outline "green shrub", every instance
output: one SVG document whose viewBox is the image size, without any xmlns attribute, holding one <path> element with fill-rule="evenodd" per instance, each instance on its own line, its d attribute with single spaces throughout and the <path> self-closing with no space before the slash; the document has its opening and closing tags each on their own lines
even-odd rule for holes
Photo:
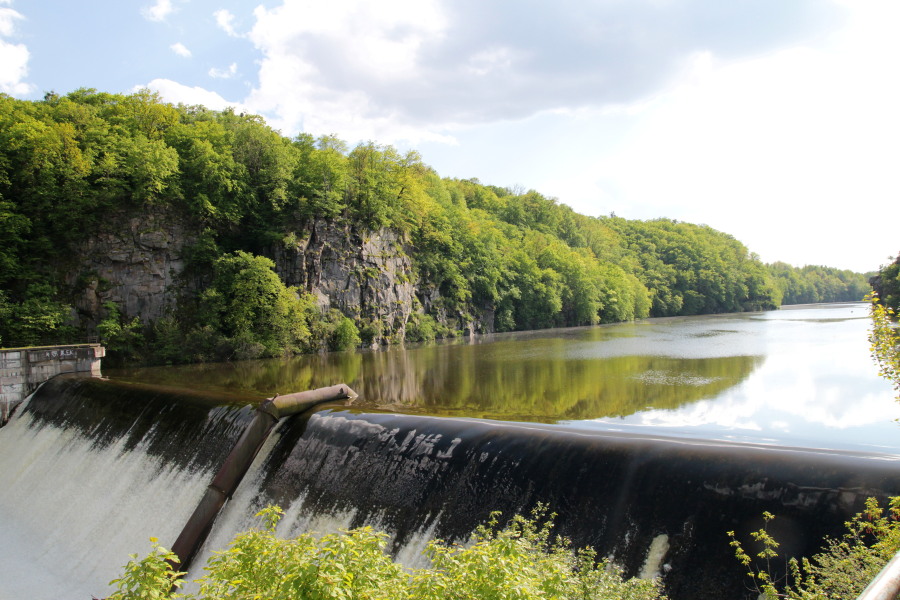
<svg viewBox="0 0 900 600">
<path fill-rule="evenodd" d="M 108 353 L 108 362 L 119 364 L 139 359 L 144 345 L 143 327 L 138 316 L 128 321 L 124 316 L 115 302 L 109 301 L 102 304 L 108 315 L 97 325 L 97 331 L 100 341 L 105 347 Z"/>
<path fill-rule="evenodd" d="M 430 542 L 425 552 L 432 562 L 432 567 L 414 572 L 412 583 L 412 598 L 432 600 L 527 600 L 541 598 L 576 599 L 610 599 L 635 600 L 661 597 L 658 582 L 638 579 L 623 580 L 621 571 L 605 560 L 596 563 L 596 554 L 591 548 L 573 552 L 567 540 L 551 537 L 552 517 L 545 519 L 545 512 L 540 506 L 530 519 L 516 515 L 504 528 L 498 529 L 495 513 L 487 525 L 478 528 L 468 546 L 448 545 L 440 541 Z"/>
<path fill-rule="evenodd" d="M 661 597 L 658 582 L 633 579 L 623 580 L 621 572 L 605 561 L 597 562 L 593 550 L 572 551 L 564 539 L 551 539 L 552 523 L 540 509 L 531 519 L 516 516 L 501 530 L 495 518 L 475 532 L 469 546 L 449 545 L 439 541 L 429 543 L 426 552 L 433 566 L 409 571 L 394 561 L 385 553 L 387 535 L 365 527 L 323 536 L 305 534 L 293 539 L 278 539 L 274 532 L 283 511 L 270 506 L 259 513 L 265 527 L 238 534 L 228 548 L 209 559 L 205 576 L 198 580 L 198 592 L 174 597 L 196 600 L 233 600 L 255 598 L 270 600 L 378 600 L 525 600 L 553 598 L 559 600 L 649 600 Z M 173 559 L 170 553 L 154 544 L 151 554 L 140 562 L 133 556 L 121 578 L 111 582 L 121 590 L 113 596 L 116 600 L 166 597 L 172 586 L 173 572 L 166 561 Z M 130 595 L 121 595 L 124 588 Z"/>
<path fill-rule="evenodd" d="M 341 351 L 351 349 L 360 345 L 361 340 L 359 331 L 352 319 L 343 315 L 337 322 L 332 332 L 329 343 L 329 349 L 333 351 Z"/>
<path fill-rule="evenodd" d="M 233 254 L 222 256 L 214 262 L 215 275 L 212 288 L 205 291 L 201 296 L 201 303 L 205 312 L 211 313 L 208 319 L 203 319 L 200 323 L 215 323 L 223 334 L 231 340 L 235 355 L 238 359 L 265 356 L 277 356 L 297 353 L 308 340 L 310 333 L 304 316 L 308 303 L 306 298 L 299 295 L 295 289 L 286 287 L 274 271 L 274 264 L 270 259 L 236 250 Z"/>
<path fill-rule="evenodd" d="M 890 381 L 893 385 L 898 400 L 900 400 L 900 331 L 894 327 L 893 320 L 897 317 L 894 310 L 880 302 L 877 293 L 873 293 L 865 298 L 871 302 L 871 310 L 872 328 L 869 335 L 870 352 L 879 369 L 879 374 Z"/>
<path fill-rule="evenodd" d="M 382 321 L 376 318 L 377 319 L 365 319 L 362 324 L 361 328 L 359 330 L 359 334 L 362 344 L 369 346 L 381 341 L 383 335 L 384 325 Z"/>
<path fill-rule="evenodd" d="M 310 334 L 308 343 L 304 347 L 304 351 L 311 352 L 348 350 L 361 344 L 360 333 L 354 321 L 350 318 L 345 316 L 340 310 L 333 308 L 323 313 L 312 301 L 305 312 L 306 320 Z"/>
<path fill-rule="evenodd" d="M 764 512 L 765 527 L 750 534 L 755 541 L 762 544 L 762 550 L 756 554 L 756 560 L 745 551 L 733 532 L 728 532 L 738 560 L 746 568 L 754 589 L 767 599 L 786 598 L 793 600 L 855 600 L 871 581 L 900 549 L 900 497 L 892 497 L 886 513 L 873 498 L 868 498 L 864 512 L 855 515 L 846 525 L 848 530 L 841 539 L 826 539 L 823 551 L 810 558 L 789 559 L 786 579 L 779 582 L 773 574 L 772 563 L 778 556 L 778 543 L 767 531 L 768 524 L 775 516 Z"/>
<path fill-rule="evenodd" d="M 433 341 L 437 336 L 437 331 L 438 327 L 436 321 L 431 315 L 423 314 L 412 314 L 407 325 L 405 339 L 410 342 L 414 342 Z"/>
<path fill-rule="evenodd" d="M 149 538 L 153 546 L 149 555 L 139 561 L 136 554 L 129 555 L 131 559 L 123 568 L 123 576 L 110 582 L 117 590 L 109 596 L 108 600 L 156 600 L 170 597 L 170 591 L 176 587 L 180 587 L 182 583 L 181 578 L 184 574 L 173 569 L 172 564 L 177 562 L 177 557 L 170 551 L 160 546 L 156 538 Z"/>
</svg>

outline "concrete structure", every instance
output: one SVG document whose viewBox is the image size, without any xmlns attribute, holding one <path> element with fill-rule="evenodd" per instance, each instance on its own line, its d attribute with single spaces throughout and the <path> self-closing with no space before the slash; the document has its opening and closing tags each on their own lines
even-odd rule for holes
<svg viewBox="0 0 900 600">
<path fill-rule="evenodd" d="M 43 382 L 54 376 L 65 373 L 84 373 L 100 376 L 101 359 L 105 356 L 105 348 L 98 344 L 71 345 L 0 349 L 0 425 L 5 424 L 14 408 L 20 403 Z"/>
</svg>

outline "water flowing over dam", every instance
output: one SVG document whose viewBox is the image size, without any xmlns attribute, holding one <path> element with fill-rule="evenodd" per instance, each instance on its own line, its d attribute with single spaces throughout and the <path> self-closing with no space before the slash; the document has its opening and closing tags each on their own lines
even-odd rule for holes
<svg viewBox="0 0 900 600">
<path fill-rule="evenodd" d="M 254 512 L 275 502 L 287 511 L 278 532 L 287 536 L 306 531 L 328 532 L 368 523 L 391 534 L 390 551 L 407 565 L 421 564 L 420 550 L 432 538 L 461 541 L 493 511 L 526 514 L 540 501 L 557 513 L 558 532 L 571 538 L 575 546 L 591 545 L 624 567 L 627 575 L 661 576 L 672 599 L 743 597 L 743 570 L 734 559 L 725 531 L 745 533 L 760 527 L 762 511 L 775 513 L 774 532 L 786 554 L 813 553 L 824 534 L 839 535 L 844 521 L 862 508 L 866 497 L 900 493 L 900 464 L 894 456 L 695 440 L 501 421 L 379 413 L 331 403 L 279 423 L 220 516 L 188 579 L 199 576 L 209 551 L 223 548 L 235 533 L 255 525 Z M 0 598 L 49 599 L 103 597 L 130 553 L 147 554 L 151 535 L 170 547 L 201 498 L 207 485 L 252 416 L 252 409 L 209 394 L 88 378 L 55 378 L 39 389 L 0 432 L 0 563 L 5 566 Z"/>
</svg>

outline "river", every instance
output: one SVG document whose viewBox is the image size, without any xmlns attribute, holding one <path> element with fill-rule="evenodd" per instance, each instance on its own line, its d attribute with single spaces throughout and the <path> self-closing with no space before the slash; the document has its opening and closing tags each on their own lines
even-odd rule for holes
<svg viewBox="0 0 900 600">
<path fill-rule="evenodd" d="M 771 312 L 651 319 L 630 323 L 492 335 L 421 345 L 270 360 L 103 371 L 113 379 L 204 389 L 241 401 L 345 382 L 361 394 L 354 406 L 402 413 L 548 423 L 567 428 L 606 430 L 796 446 L 900 453 L 900 403 L 895 402 L 890 384 L 879 377 L 869 354 L 867 335 L 870 322 L 866 303 L 787 306 Z"/>
</svg>

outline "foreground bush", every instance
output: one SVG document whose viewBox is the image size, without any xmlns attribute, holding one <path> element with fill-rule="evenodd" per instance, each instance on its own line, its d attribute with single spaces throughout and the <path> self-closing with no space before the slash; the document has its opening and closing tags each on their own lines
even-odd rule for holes
<svg viewBox="0 0 900 600">
<path fill-rule="evenodd" d="M 551 521 L 538 511 L 532 520 L 517 516 L 500 530 L 495 519 L 476 531 L 467 547 L 432 541 L 425 550 L 433 566 L 411 571 L 394 562 L 385 552 L 387 535 L 366 527 L 320 537 L 305 534 L 293 539 L 278 539 L 273 532 L 282 512 L 277 506 L 260 511 L 265 527 L 238 534 L 227 549 L 213 556 L 208 562 L 206 575 L 198 581 L 197 594 L 173 595 L 179 598 L 229 600 L 246 598 L 324 600 L 328 599 L 391 600 L 523 600 L 552 598 L 562 600 L 647 600 L 662 598 L 657 582 L 635 579 L 623 580 L 621 572 L 604 560 L 597 563 L 593 550 L 572 551 L 566 540 L 550 538 Z M 139 600 L 168 597 L 180 574 L 169 566 L 175 556 L 155 543 L 152 552 L 141 561 L 133 554 L 121 578 L 110 583 L 118 588 L 111 600 Z"/>
<path fill-rule="evenodd" d="M 762 550 L 756 554 L 757 562 L 745 551 L 733 532 L 728 532 L 738 560 L 747 568 L 752 587 L 759 596 L 766 599 L 787 598 L 791 600 L 855 600 L 873 579 L 900 549 L 900 497 L 893 497 L 887 510 L 882 509 L 874 498 L 867 499 L 865 510 L 846 523 L 847 532 L 839 539 L 825 539 L 824 550 L 811 558 L 791 559 L 787 562 L 787 576 L 780 581 L 773 574 L 772 564 L 778 559 L 778 542 L 767 531 L 767 525 L 775 517 L 770 513 L 763 513 L 766 527 L 751 534 L 753 540 L 762 546 Z"/>
<path fill-rule="evenodd" d="M 894 322 L 897 317 L 896 311 L 882 302 L 876 292 L 866 297 L 871 303 L 871 313 L 872 325 L 869 336 L 871 356 L 879 369 L 879 375 L 887 379 L 893 384 L 897 399 L 900 400 L 900 330 L 896 327 Z"/>
</svg>

